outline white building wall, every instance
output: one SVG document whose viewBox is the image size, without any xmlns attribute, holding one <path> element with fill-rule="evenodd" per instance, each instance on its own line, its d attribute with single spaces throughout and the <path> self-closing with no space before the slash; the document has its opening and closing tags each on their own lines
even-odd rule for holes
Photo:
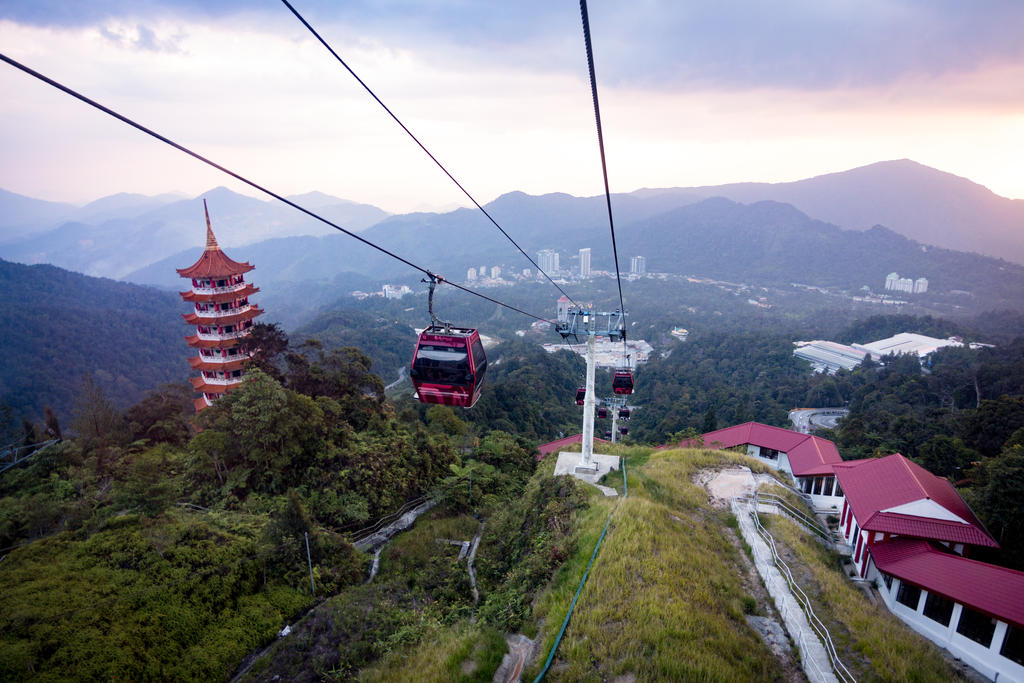
<svg viewBox="0 0 1024 683">
<path fill-rule="evenodd" d="M 928 593 L 927 589 L 922 589 L 917 608 L 913 610 L 895 599 L 902 581 L 894 577 L 891 588 L 887 588 L 881 573 L 876 573 L 875 580 L 876 586 L 887 608 L 913 629 L 937 645 L 946 649 L 991 680 L 1024 682 L 1024 667 L 1004 657 L 999 653 L 1007 630 L 1007 623 L 998 620 L 990 646 L 986 647 L 960 634 L 955 631 L 964 607 L 961 603 L 955 602 L 948 627 L 924 615 L 924 608 Z"/>
</svg>

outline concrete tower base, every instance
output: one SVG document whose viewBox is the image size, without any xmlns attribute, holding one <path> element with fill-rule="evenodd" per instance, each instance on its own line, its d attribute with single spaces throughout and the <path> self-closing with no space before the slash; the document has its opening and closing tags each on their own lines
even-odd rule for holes
<svg viewBox="0 0 1024 683">
<path fill-rule="evenodd" d="M 591 456 L 589 466 L 581 466 L 581 453 L 573 452 L 560 452 L 556 463 L 554 475 L 569 475 L 588 483 L 597 486 L 607 495 L 617 495 L 615 489 L 599 485 L 598 481 L 608 472 L 620 469 L 620 457 L 616 456 L 593 453 Z"/>
</svg>

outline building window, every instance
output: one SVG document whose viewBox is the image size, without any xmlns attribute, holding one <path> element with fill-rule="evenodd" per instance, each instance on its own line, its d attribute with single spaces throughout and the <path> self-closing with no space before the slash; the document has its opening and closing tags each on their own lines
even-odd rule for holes
<svg viewBox="0 0 1024 683">
<path fill-rule="evenodd" d="M 1000 652 L 1002 656 L 1024 666 L 1024 629 L 1018 628 L 1014 626 L 1008 626 Z"/>
<path fill-rule="evenodd" d="M 990 647 L 996 624 L 995 619 L 964 606 L 962 609 L 957 628 L 958 633 L 986 647 Z"/>
<path fill-rule="evenodd" d="M 814 480 L 814 484 L 812 494 L 815 495 L 821 495 L 822 491 L 824 477 L 815 477 Z"/>
<path fill-rule="evenodd" d="M 887 590 L 891 591 L 893 579 L 891 575 L 885 573 L 881 573 L 882 578 Z"/>
<path fill-rule="evenodd" d="M 838 497 L 839 497 L 843 496 L 843 492 L 840 483 L 839 483 L 837 478 L 836 477 L 835 484 L 834 495 Z"/>
<path fill-rule="evenodd" d="M 921 593 L 920 588 L 912 585 L 902 581 L 896 596 L 896 601 L 916 611 L 919 601 Z"/>
<path fill-rule="evenodd" d="M 929 591 L 925 603 L 923 612 L 925 616 L 945 626 L 949 625 L 954 605 L 953 601 Z"/>
<path fill-rule="evenodd" d="M 778 458 L 779 452 L 778 450 L 769 448 L 761 447 L 760 450 L 760 456 L 763 458 L 775 460 Z"/>
</svg>

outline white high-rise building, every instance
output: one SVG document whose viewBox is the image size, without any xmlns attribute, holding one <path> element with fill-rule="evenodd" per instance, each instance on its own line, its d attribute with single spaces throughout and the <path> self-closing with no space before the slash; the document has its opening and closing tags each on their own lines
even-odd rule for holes
<svg viewBox="0 0 1024 683">
<path fill-rule="evenodd" d="M 927 292 L 928 286 L 928 280 L 923 277 L 915 279 L 913 293 L 923 293 Z"/>
<path fill-rule="evenodd" d="M 591 248 L 582 248 L 579 250 L 580 270 L 580 278 L 589 278 L 591 274 Z"/>
<path fill-rule="evenodd" d="M 559 253 L 553 250 L 545 249 L 538 252 L 537 257 L 538 267 L 543 271 L 549 274 L 555 274 L 559 269 Z"/>
<path fill-rule="evenodd" d="M 644 256 L 635 256 L 631 258 L 630 267 L 630 274 L 641 275 L 646 274 L 646 260 Z"/>
<path fill-rule="evenodd" d="M 477 272 L 476 268 L 470 267 L 467 272 L 467 281 L 475 281 L 477 277 Z"/>
<path fill-rule="evenodd" d="M 910 293 L 914 292 L 913 291 L 914 285 L 912 278 L 900 278 L 899 283 L 899 291 Z"/>
<path fill-rule="evenodd" d="M 499 279 L 501 275 L 501 270 L 500 266 L 494 266 L 491 268 L 490 275 L 491 279 Z"/>
<path fill-rule="evenodd" d="M 893 272 L 886 276 L 885 285 L 885 289 L 888 291 L 896 290 L 900 279 L 899 273 Z"/>
</svg>

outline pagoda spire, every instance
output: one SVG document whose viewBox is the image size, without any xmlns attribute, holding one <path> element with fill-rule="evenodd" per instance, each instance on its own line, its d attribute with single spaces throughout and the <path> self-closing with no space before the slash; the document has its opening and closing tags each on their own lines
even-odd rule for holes
<svg viewBox="0 0 1024 683">
<path fill-rule="evenodd" d="M 204 204 L 204 209 L 206 220 L 207 231 L 206 240 L 206 245 L 205 250 L 210 251 L 219 250 L 219 246 L 213 233 L 207 205 L 205 197 L 203 200 Z"/>
</svg>

